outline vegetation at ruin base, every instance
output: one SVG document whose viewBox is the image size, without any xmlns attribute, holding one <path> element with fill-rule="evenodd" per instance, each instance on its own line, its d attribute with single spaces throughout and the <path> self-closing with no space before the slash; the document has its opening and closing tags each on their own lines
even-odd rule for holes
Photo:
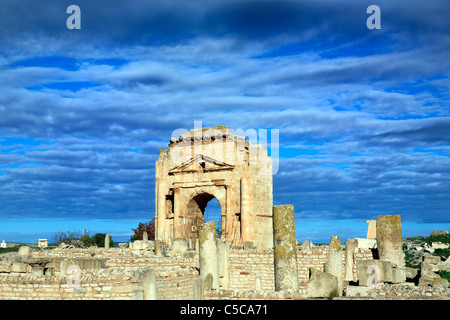
<svg viewBox="0 0 450 320">
<path fill-rule="evenodd" d="M 11 252 L 17 252 L 19 249 L 19 247 L 11 247 L 9 248 L 0 248 L 0 254 Z"/>
<path fill-rule="evenodd" d="M 445 235 L 423 236 L 417 236 L 404 239 L 403 244 L 403 250 L 405 254 L 405 258 L 406 266 L 412 268 L 420 269 L 420 264 L 422 260 L 424 255 L 430 255 L 442 257 L 445 259 L 448 259 L 450 255 L 450 249 L 434 249 L 430 254 L 425 247 L 431 247 L 432 242 L 438 242 L 448 244 L 450 244 L 450 234 L 443 234 Z M 420 246 L 423 250 L 419 251 L 415 248 L 420 248 Z"/>
<path fill-rule="evenodd" d="M 89 246 L 105 247 L 105 242 L 104 244 L 106 233 L 97 233 L 92 236 L 86 231 L 84 232 L 80 232 L 75 230 L 73 231 L 61 231 L 54 233 L 52 240 L 52 244 L 57 246 L 63 243 L 68 245 L 72 245 L 75 247 L 91 247 Z M 111 236 L 110 239 L 110 247 L 113 247 L 114 243 Z"/>
</svg>

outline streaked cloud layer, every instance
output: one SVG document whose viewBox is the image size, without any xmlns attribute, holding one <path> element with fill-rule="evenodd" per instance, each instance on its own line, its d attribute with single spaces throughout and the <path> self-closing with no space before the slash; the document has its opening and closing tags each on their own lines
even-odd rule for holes
<svg viewBox="0 0 450 320">
<path fill-rule="evenodd" d="M 81 9 L 81 30 L 68 30 L 66 9 L 72 1 L 21 1 L 3 0 L 0 15 L 0 187 L 0 219 L 125 219 L 148 220 L 154 215 L 154 162 L 176 128 L 193 128 L 194 121 L 202 121 L 203 126 L 225 125 L 234 129 L 278 129 L 280 133 L 280 168 L 274 179 L 274 204 L 294 203 L 297 219 L 372 219 L 383 213 L 402 214 L 402 220 L 417 223 L 450 223 L 450 89 L 450 39 L 447 1 L 376 1 L 224 1 L 107 1 L 76 1 Z M 381 30 L 366 29 L 366 8 L 372 4 L 381 6 Z"/>
</svg>

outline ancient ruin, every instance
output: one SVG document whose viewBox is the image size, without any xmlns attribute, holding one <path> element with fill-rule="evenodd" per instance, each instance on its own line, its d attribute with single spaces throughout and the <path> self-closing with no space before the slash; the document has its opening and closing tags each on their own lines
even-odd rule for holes
<svg viewBox="0 0 450 320">
<path fill-rule="evenodd" d="M 449 249 L 449 244 L 437 242 L 413 247 L 415 251 L 424 253 L 419 268 L 406 267 L 400 215 L 379 215 L 376 220 L 368 220 L 367 238 L 347 239 L 343 245 L 338 235 L 332 235 L 329 244 L 317 245 L 308 240 L 297 244 L 295 228 L 295 214 L 293 205 L 272 205 L 272 188 L 271 160 L 263 146 L 253 146 L 242 136 L 236 135 L 227 127 L 213 127 L 182 133 L 180 137 L 171 138 L 168 150 L 162 150 L 156 165 L 156 185 L 155 189 L 156 211 L 156 239 L 150 240 L 146 231 L 141 240 L 110 247 L 110 233 L 105 235 L 105 247 L 78 248 L 64 243 L 54 249 L 40 238 L 38 247 L 21 246 L 18 251 L 0 254 L 0 299 L 88 299 L 151 300 L 282 299 L 450 299 L 449 282 L 439 274 L 450 271 L 450 259 L 431 255 L 436 250 Z M 215 197 L 221 203 L 221 233 L 214 221 L 205 222 L 203 215 L 208 202 Z M 435 231 L 435 236 L 449 233 Z"/>
<path fill-rule="evenodd" d="M 267 154 L 267 150 L 261 145 L 253 145 L 243 136 L 235 135 L 232 130 L 225 127 L 211 127 L 191 130 L 171 139 L 168 149 L 161 150 L 155 169 L 155 211 L 156 239 L 172 245 L 174 241 L 186 241 L 188 248 L 193 248 L 198 237 L 198 227 L 202 222 L 205 209 L 210 199 L 217 198 L 221 207 L 221 221 L 220 226 L 222 234 L 234 246 L 250 242 L 258 249 L 268 249 L 273 247 L 272 230 L 272 160 Z"/>
</svg>

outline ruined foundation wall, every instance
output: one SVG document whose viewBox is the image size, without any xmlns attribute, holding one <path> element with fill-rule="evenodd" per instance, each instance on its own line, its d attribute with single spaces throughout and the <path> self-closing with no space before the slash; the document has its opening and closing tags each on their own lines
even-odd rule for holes
<svg viewBox="0 0 450 320">
<path fill-rule="evenodd" d="M 230 252 L 231 270 L 231 288 L 242 290 L 254 289 L 257 283 L 259 283 L 261 290 L 272 291 L 275 289 L 274 276 L 274 263 L 272 250 L 263 251 L 255 250 L 233 250 Z M 309 277 L 309 268 L 315 268 L 323 272 L 323 265 L 328 261 L 329 251 L 329 246 L 318 246 L 304 251 L 297 251 L 297 262 L 299 282 L 305 282 Z M 372 251 L 363 249 L 357 249 L 354 254 L 354 264 L 352 267 L 354 273 L 356 276 L 356 264 L 363 260 L 369 260 L 373 259 Z M 345 269 L 345 261 L 343 256 L 343 265 Z"/>
<path fill-rule="evenodd" d="M 52 275 L 34 275 L 27 273 L 16 274 L 0 272 L 0 299 L 31 299 L 72 300 L 81 299 L 96 300 L 113 299 L 132 300 L 142 298 L 143 286 L 142 280 L 135 276 L 134 271 L 152 267 L 156 273 L 157 298 L 161 300 L 193 300 L 194 284 L 198 278 L 199 256 L 191 253 L 172 252 L 170 257 L 157 257 L 143 254 L 137 255 L 127 249 L 112 248 L 107 250 L 103 249 L 70 249 L 70 253 L 66 250 L 55 249 L 45 252 L 33 252 L 32 256 L 43 256 L 76 259 L 105 259 L 105 268 L 95 269 L 81 269 L 79 289 L 69 287 L 66 276 L 56 273 Z M 232 249 L 230 253 L 230 290 L 216 290 L 205 293 L 205 299 L 297 299 L 306 298 L 306 283 L 309 277 L 309 268 L 315 268 L 321 271 L 329 255 L 329 246 L 316 246 L 309 249 L 297 251 L 299 286 L 299 293 L 275 292 L 273 250 L 254 250 Z M 382 289 L 368 291 L 369 298 L 406 298 L 410 296 L 421 298 L 450 297 L 450 288 L 424 288 L 390 285 L 385 284 Z M 353 255 L 353 274 L 356 275 L 356 267 L 361 261 L 373 259 L 372 251 L 365 249 L 356 249 Z M 355 290 L 360 290 L 360 287 L 351 287 Z"/>
</svg>

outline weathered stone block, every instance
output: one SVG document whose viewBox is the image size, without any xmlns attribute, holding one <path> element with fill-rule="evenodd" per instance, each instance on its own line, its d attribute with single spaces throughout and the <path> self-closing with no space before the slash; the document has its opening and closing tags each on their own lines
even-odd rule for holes
<svg viewBox="0 0 450 320">
<path fill-rule="evenodd" d="M 448 280 L 441 278 L 435 277 L 437 278 L 434 278 L 431 284 L 432 287 L 435 288 L 447 288 L 449 287 L 449 283 Z"/>
<path fill-rule="evenodd" d="M 314 298 L 329 297 L 333 295 L 337 295 L 338 291 L 338 280 L 336 276 L 320 271 L 314 268 L 310 268 L 310 275 L 309 280 L 307 284 L 307 298 Z"/>
<path fill-rule="evenodd" d="M 22 256 L 25 255 L 30 255 L 31 253 L 31 248 L 27 246 L 21 246 L 19 249 L 18 254 Z"/>
<path fill-rule="evenodd" d="M 7 273 L 11 272 L 11 264 L 8 264 L 0 263 L 0 273 Z"/>
<path fill-rule="evenodd" d="M 349 281 L 354 281 L 353 268 L 354 262 L 354 258 L 353 256 L 355 251 L 357 247 L 357 240 L 355 239 L 350 239 L 350 238 L 346 240 L 345 247 L 345 267 L 344 280 Z"/>
<path fill-rule="evenodd" d="M 406 267 L 405 269 L 406 279 L 412 280 L 417 278 L 415 277 L 418 277 L 419 273 L 419 269 L 412 268 Z"/>
<path fill-rule="evenodd" d="M 254 146 L 243 136 L 234 134 L 232 130 L 222 126 L 206 128 L 197 127 L 189 132 L 181 133 L 181 137 L 171 137 L 168 149 L 161 150 L 155 168 L 155 238 L 171 245 L 174 239 L 179 238 L 190 239 L 190 247 L 194 245 L 198 227 L 201 223 L 205 207 L 212 198 L 216 198 L 222 207 L 222 236 L 228 238 L 233 246 L 241 246 L 246 241 L 252 241 L 258 249 L 269 249 L 273 248 L 272 225 L 272 205 L 273 201 L 272 182 L 272 161 L 263 146 Z"/>
<path fill-rule="evenodd" d="M 377 240 L 375 239 L 369 239 L 359 238 L 355 238 L 355 239 L 357 242 L 357 248 L 368 249 L 372 249 L 377 248 Z"/>
<path fill-rule="evenodd" d="M 367 239 L 376 239 L 376 220 L 368 220 L 366 221 L 368 224 Z"/>
<path fill-rule="evenodd" d="M 392 283 L 402 283 L 406 281 L 406 271 L 407 270 L 403 269 L 392 268 Z"/>
<path fill-rule="evenodd" d="M 22 273 L 26 273 L 28 268 L 28 264 L 23 263 L 19 262 L 13 262 L 10 270 L 12 270 L 9 272 Z"/>
<path fill-rule="evenodd" d="M 188 249 L 188 245 L 186 239 L 174 239 L 172 245 L 172 250 L 175 251 L 182 252 L 186 252 Z"/>
<path fill-rule="evenodd" d="M 342 256 L 341 243 L 338 236 L 332 236 L 329 247 L 329 256 L 328 260 L 324 265 L 324 271 L 337 277 L 338 279 L 338 295 L 341 296 L 343 291 L 343 261 Z"/>
<path fill-rule="evenodd" d="M 432 264 L 436 265 L 440 263 L 441 262 L 441 258 L 438 256 L 424 256 L 423 258 L 423 262 L 430 264 Z"/>
</svg>

